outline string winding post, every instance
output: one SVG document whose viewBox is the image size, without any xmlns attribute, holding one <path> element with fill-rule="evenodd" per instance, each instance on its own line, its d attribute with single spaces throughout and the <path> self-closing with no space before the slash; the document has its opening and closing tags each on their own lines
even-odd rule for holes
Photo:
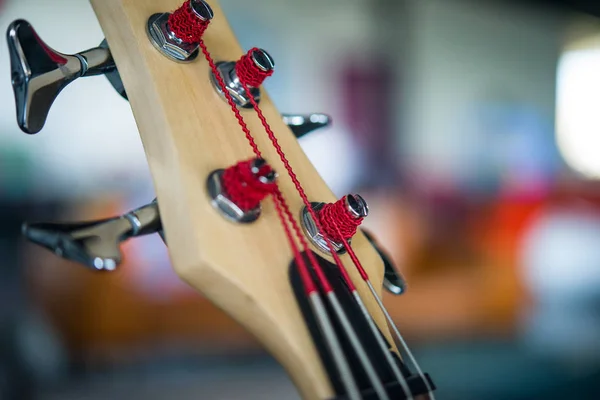
<svg viewBox="0 0 600 400">
<path fill-rule="evenodd" d="M 336 242 L 340 242 L 344 239 L 348 240 L 354 236 L 363 220 L 368 214 L 368 208 L 365 201 L 358 195 L 348 195 L 334 203 L 330 203 L 326 204 L 318 211 L 317 216 L 323 229 L 323 232 L 327 237 Z"/>
<path fill-rule="evenodd" d="M 178 9 L 171 13 L 168 19 L 168 24 L 169 28 L 178 39 L 186 43 L 195 44 L 199 43 L 210 22 L 214 15 L 212 10 L 208 4 L 202 0 L 187 0 Z"/>
<path fill-rule="evenodd" d="M 262 200 L 269 195 L 275 193 L 277 187 L 276 183 L 277 173 L 261 158 L 254 159 L 240 162 L 228 168 L 223 172 L 222 179 L 222 183 L 228 198 L 240 208 L 244 211 L 248 211 L 257 208 Z"/>
<path fill-rule="evenodd" d="M 274 74 L 274 61 L 265 50 L 255 47 L 250 50 L 237 61 L 235 67 L 236 74 L 242 84 L 252 87 L 259 87 L 264 82 L 266 78 Z"/>
</svg>

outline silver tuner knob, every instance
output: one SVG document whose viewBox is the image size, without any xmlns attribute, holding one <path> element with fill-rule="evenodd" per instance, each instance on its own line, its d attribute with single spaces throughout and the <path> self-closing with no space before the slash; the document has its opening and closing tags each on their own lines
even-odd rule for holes
<svg viewBox="0 0 600 400">
<path fill-rule="evenodd" d="M 50 223 L 27 224 L 23 225 L 23 234 L 29 241 L 46 248 L 62 258 L 79 263 L 92 269 L 110 271 L 115 270 L 122 260 L 122 255 L 119 244 L 130 238 L 141 236 L 158 232 L 165 241 L 156 200 L 149 204 L 118 217 L 88 222 L 60 224 Z"/>
<path fill-rule="evenodd" d="M 111 73 L 116 70 L 113 60 L 107 46 L 102 46 L 72 55 L 66 55 L 54 50 L 41 40 L 31 25 L 26 20 L 15 20 L 8 28 L 7 37 L 11 66 L 11 72 L 12 84 L 15 98 L 18 124 L 23 131 L 29 134 L 38 133 L 44 125 L 50 109 L 58 94 L 70 83 L 79 77 Z"/>
<path fill-rule="evenodd" d="M 386 290 L 392 294 L 397 295 L 401 295 L 405 293 L 407 288 L 407 285 L 405 280 L 401 274 L 393 264 L 389 256 L 381 247 L 374 238 L 372 234 L 363 229 L 363 233 L 376 250 L 384 263 L 384 274 L 383 285 Z"/>
<path fill-rule="evenodd" d="M 300 138 L 316 130 L 330 126 L 331 122 L 331 119 L 329 115 L 316 113 L 314 114 L 301 115 L 287 114 L 283 114 L 284 123 L 291 129 L 296 138 Z"/>
</svg>

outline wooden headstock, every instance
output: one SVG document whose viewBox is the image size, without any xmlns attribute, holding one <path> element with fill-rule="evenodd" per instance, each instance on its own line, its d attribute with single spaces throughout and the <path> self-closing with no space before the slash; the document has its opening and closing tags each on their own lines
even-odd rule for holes
<svg viewBox="0 0 600 400">
<path fill-rule="evenodd" d="M 298 303 L 290 279 L 290 269 L 294 256 L 271 199 L 263 200 L 261 216 L 254 223 L 240 224 L 224 218 L 213 206 L 206 187 L 211 172 L 253 157 L 253 152 L 229 105 L 215 89 L 210 79 L 211 69 L 201 52 L 192 62 L 176 62 L 162 54 L 150 40 L 147 32 L 148 18 L 157 13 L 170 12 L 180 7 L 182 0 L 91 0 L 135 117 L 153 178 L 162 224 L 173 266 L 178 275 L 236 320 L 257 338 L 285 368 L 305 398 L 322 400 L 336 397 L 335 391 Z M 267 95 L 263 90 L 260 106 L 310 201 L 333 203 L 336 199 L 301 149 L 296 139 Z M 254 110 L 239 109 L 264 157 L 279 174 L 278 185 L 295 218 L 299 221 L 304 204 Z M 210 0 L 214 17 L 201 39 L 216 61 L 236 61 L 244 54 L 225 18 L 217 0 Z M 385 267 L 378 252 L 360 231 L 352 239 L 352 246 L 380 298 Z M 373 320 L 395 352 L 393 340 L 381 308 L 347 255 L 342 255 L 348 272 Z M 334 261 L 331 257 L 315 249 L 325 260 Z"/>
</svg>

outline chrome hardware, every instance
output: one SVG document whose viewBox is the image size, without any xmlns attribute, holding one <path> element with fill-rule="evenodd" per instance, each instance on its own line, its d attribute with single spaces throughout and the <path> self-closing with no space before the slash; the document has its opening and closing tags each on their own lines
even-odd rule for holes
<svg viewBox="0 0 600 400">
<path fill-rule="evenodd" d="M 305 206 L 303 208 L 300 217 L 301 224 L 307 236 L 318 249 L 327 254 L 331 254 L 328 242 L 323 235 L 318 229 L 310 213 Z M 343 244 L 330 239 L 329 241 L 335 251 L 339 254 L 344 254 L 346 251 Z M 325 203 L 312 202 L 311 205 L 316 214 L 324 207 Z M 350 244 L 351 242 L 351 238 L 346 241 Z"/>
<path fill-rule="evenodd" d="M 203 21 L 212 20 L 214 17 L 214 13 L 209 4 L 202 0 L 191 0 L 189 3 L 192 10 L 197 17 Z"/>
<path fill-rule="evenodd" d="M 253 108 L 247 92 L 243 88 L 235 71 L 236 62 L 216 62 L 217 69 L 224 81 L 226 87 L 236 105 L 242 108 Z M 219 83 L 211 70 L 210 79 L 216 91 L 224 98 L 223 92 Z M 260 88 L 248 87 L 250 93 L 256 102 L 260 103 Z"/>
<path fill-rule="evenodd" d="M 259 175 L 262 168 L 267 165 L 267 161 L 261 158 L 256 158 L 258 159 L 253 160 L 251 167 L 251 172 L 255 175 L 257 175 L 260 182 L 264 184 L 270 184 L 275 183 L 276 179 L 278 178 L 278 174 L 274 170 L 270 170 L 266 175 Z"/>
<path fill-rule="evenodd" d="M 113 68 L 105 72 L 105 76 L 116 91 L 120 95 L 126 100 L 128 100 L 127 94 L 124 87 L 123 83 L 118 70 L 114 64 Z M 110 52 L 107 41 L 103 40 L 99 47 L 105 49 Z"/>
<path fill-rule="evenodd" d="M 54 50 L 43 42 L 29 23 L 24 20 L 15 20 L 8 28 L 7 37 L 11 66 L 11 76 L 16 105 L 18 124 L 22 131 L 31 134 L 38 133 L 43 127 L 51 107 L 58 94 L 70 83 L 80 77 L 97 75 L 109 73 L 116 69 L 110 53 L 107 48 L 100 47 L 91 49 L 74 55 L 65 55 Z"/>
<path fill-rule="evenodd" d="M 384 264 L 384 274 L 383 285 L 386 290 L 392 294 L 397 295 L 401 295 L 405 293 L 407 289 L 407 285 L 405 280 L 402 275 L 393 264 L 389 256 L 380 246 L 374 238 L 372 234 L 367 231 L 362 230 L 363 233 L 379 254 Z"/>
<path fill-rule="evenodd" d="M 300 220 L 306 234 L 311 241 L 317 248 L 325 253 L 330 254 L 331 252 L 328 242 L 322 233 L 318 229 L 310 213 L 305 206 L 302 208 Z M 346 207 L 351 214 L 356 218 L 365 218 L 368 214 L 368 206 L 365 200 L 358 194 L 350 194 L 345 197 L 344 200 Z M 330 239 L 329 241 L 334 250 L 339 254 L 343 254 L 346 252 L 343 243 Z M 311 203 L 313 209 L 316 214 L 322 209 L 325 204 L 323 203 Z M 352 238 L 346 239 L 349 245 L 351 242 Z"/>
<path fill-rule="evenodd" d="M 157 50 L 172 61 L 181 62 L 189 62 L 195 60 L 199 53 L 199 43 L 187 43 L 180 39 L 170 28 L 168 24 L 169 17 L 172 13 L 158 13 L 152 15 L 147 21 L 146 31 L 151 42 Z M 188 0 L 187 5 L 192 10 L 196 17 L 202 21 L 210 21 L 214 16 L 213 9 L 203 0 Z"/>
<path fill-rule="evenodd" d="M 28 240 L 52 251 L 57 255 L 63 258 L 80 263 L 95 270 L 115 270 L 122 260 L 122 254 L 119 247 L 120 243 L 130 238 L 146 235 L 158 232 L 161 236 L 165 240 L 157 204 L 155 199 L 152 203 L 127 213 L 120 217 L 88 222 L 65 224 L 44 223 L 23 225 L 23 234 Z"/>
<path fill-rule="evenodd" d="M 267 51 L 260 49 L 258 49 L 252 52 L 251 58 L 255 65 L 260 69 L 265 72 L 269 72 L 275 69 L 275 64 L 273 59 Z"/>
<path fill-rule="evenodd" d="M 195 60 L 199 53 L 199 47 L 197 43 L 186 43 L 176 37 L 174 33 L 168 28 L 168 20 L 170 13 L 158 13 L 151 16 L 147 23 L 147 33 L 151 42 L 158 51 L 172 61 L 181 62 L 189 62 Z"/>
<path fill-rule="evenodd" d="M 242 108 L 253 108 L 249 96 L 250 94 L 258 104 L 260 101 L 260 90 L 258 87 L 248 86 L 249 93 L 245 91 L 235 70 L 236 62 L 217 62 L 216 67 L 224 81 L 225 85 L 235 104 Z M 252 59 L 256 66 L 265 72 L 273 70 L 275 65 L 271 56 L 265 50 L 258 50 L 253 52 Z M 211 70 L 210 75 L 211 81 L 216 91 L 224 98 L 225 97 L 217 79 Z"/>
<path fill-rule="evenodd" d="M 248 211 L 245 211 L 240 208 L 226 196 L 222 183 L 223 168 L 210 173 L 207 182 L 207 189 L 211 200 L 211 204 L 225 217 L 233 222 L 244 223 L 250 223 L 256 221 L 259 217 L 261 213 L 261 208 L 260 206 Z"/>
<path fill-rule="evenodd" d="M 324 114 L 295 115 L 291 114 L 283 114 L 284 123 L 291 129 L 296 138 L 300 138 L 311 132 L 321 128 L 328 127 L 331 123 L 331 119 L 328 115 Z"/>
<path fill-rule="evenodd" d="M 345 202 L 347 210 L 356 218 L 364 218 L 368 216 L 369 210 L 368 206 L 366 202 L 363 197 L 357 194 L 350 194 L 345 197 Z"/>
</svg>

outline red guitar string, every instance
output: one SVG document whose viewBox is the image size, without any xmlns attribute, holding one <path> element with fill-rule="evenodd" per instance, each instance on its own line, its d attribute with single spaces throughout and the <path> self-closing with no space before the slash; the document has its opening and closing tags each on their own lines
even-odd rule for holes
<svg viewBox="0 0 600 400">
<path fill-rule="evenodd" d="M 343 205 L 342 201 L 327 205 L 320 211 L 326 211 L 323 215 L 324 221 L 319 217 L 312 207 L 304 190 L 269 124 L 254 97 L 249 95 L 250 101 L 267 134 L 278 154 L 313 220 L 318 231 L 324 233 L 328 247 L 350 291 L 354 291 L 355 287 L 347 271 L 332 244 L 330 240 L 339 235 L 348 234 L 352 237 L 356 232 L 358 225 L 362 222 L 362 218 L 352 221 L 346 210 L 339 210 Z M 236 72 L 244 91 L 249 92 L 248 85 L 255 86 L 244 78 L 248 76 L 260 76 L 262 71 L 250 58 L 253 51 L 259 49 L 253 48 L 236 64 Z M 308 249 L 308 245 L 289 209 L 288 219 L 295 229 L 305 249 Z M 363 279 L 368 279 L 366 272 L 353 251 L 348 251 L 351 258 Z M 342 223 L 342 233 L 336 232 L 339 222 Z M 309 251 L 309 257 L 314 266 L 316 258 L 313 262 L 314 255 Z M 326 223 L 328 230 L 324 230 L 322 221 Z M 350 247 L 345 240 L 346 247 Z M 332 229 L 335 225 L 336 229 Z"/>
<path fill-rule="evenodd" d="M 323 232 L 321 224 L 302 186 L 293 170 L 278 141 L 259 106 L 252 96 L 248 96 L 252 105 L 263 125 L 268 136 L 277 152 L 289 175 L 303 201 L 307 211 L 308 211 L 312 218 L 318 231 Z M 336 264 L 339 268 L 342 275 L 350 291 L 355 291 L 356 289 L 342 262 L 328 237 L 326 237 L 327 244 Z M 248 92 L 248 87 L 246 83 L 240 80 L 241 83 L 244 90 Z M 301 240 L 305 241 L 303 235 Z M 294 224 L 297 224 L 294 218 Z M 311 257 L 310 252 L 309 253 L 309 257 Z"/>
<path fill-rule="evenodd" d="M 281 191 L 277 188 L 276 195 L 276 201 L 280 202 L 281 208 L 279 211 L 283 212 L 305 251 L 316 275 L 325 293 L 334 291 L 308 244 Z M 240 69 L 242 76 L 258 76 L 266 78 L 266 74 L 255 65 L 251 58 L 252 52 L 260 49 L 254 48 L 240 58 L 249 62 L 236 63 L 236 74 Z M 274 144 L 289 174 L 293 175 L 292 179 L 297 186 L 300 185 L 276 138 Z M 216 67 L 210 55 L 202 42 L 201 46 L 204 54 L 207 59 L 222 88 L 225 86 L 221 76 L 217 71 Z M 242 127 L 248 128 L 228 92 L 227 95 L 228 101 L 238 116 L 238 120 L 243 124 Z M 256 146 L 254 139 L 248 129 L 246 136 L 251 141 L 251 145 Z M 238 75 L 245 91 L 249 93 L 247 84 Z M 249 96 L 253 105 L 256 109 L 257 105 L 253 96 Z M 278 215 L 284 225 L 286 223 L 282 213 Z M 261 120 L 266 122 L 264 115 Z M 245 69 L 253 70 L 251 72 L 245 71 Z M 237 65 L 243 66 L 237 69 Z M 352 286 L 351 280 L 348 286 Z M 308 207 L 311 211 L 313 207 Z M 336 253 L 333 258 L 337 257 Z M 268 75 L 272 75 L 272 71 Z M 259 116 L 262 116 L 261 112 Z"/>
<path fill-rule="evenodd" d="M 318 216 L 326 234 L 332 239 L 343 244 L 363 280 L 367 281 L 370 279 L 348 241 L 351 238 L 355 235 L 358 227 L 362 222 L 364 218 L 355 218 L 346 207 L 344 198 L 332 204 L 327 204 L 319 211 Z"/>
<path fill-rule="evenodd" d="M 286 204 L 284 199 L 282 197 L 281 193 L 278 188 L 274 195 L 276 199 L 274 202 L 276 210 L 282 223 L 284 229 L 289 240 L 296 262 L 298 263 L 299 271 L 305 271 L 307 274 L 309 270 L 304 258 L 301 254 L 296 243 L 293 239 L 293 235 L 288 225 L 283 218 L 284 212 L 285 212 L 282 208 L 282 204 Z M 312 278 L 308 274 L 308 280 L 303 279 L 306 291 L 309 295 L 318 291 Z"/>
<path fill-rule="evenodd" d="M 168 27 L 175 35 L 179 39 L 186 43 L 191 44 L 199 43 L 211 20 L 203 20 L 196 15 L 192 9 L 189 1 L 185 1 L 184 4 L 172 13 L 170 15 L 168 19 Z"/>
<path fill-rule="evenodd" d="M 229 92 L 226 89 L 226 85 L 221 75 L 204 42 L 200 40 L 199 45 L 204 55 L 207 60 L 212 71 L 217 80 L 222 91 L 244 133 L 253 151 L 257 157 L 262 158 L 261 153 L 249 129 Z"/>
<path fill-rule="evenodd" d="M 351 259 L 358 271 L 361 277 L 365 282 L 369 282 L 369 277 L 367 273 L 360 262 L 353 249 L 346 238 L 342 235 L 340 240 L 347 251 Z M 338 231 L 338 234 L 341 235 L 341 231 Z"/>
<path fill-rule="evenodd" d="M 345 198 L 343 198 L 335 203 L 325 204 L 323 207 L 317 214 L 319 221 L 323 227 L 323 233 L 336 242 L 340 242 L 342 238 L 348 239 L 353 237 L 356 233 L 358 227 L 364 219 L 362 218 L 355 218 L 347 208 L 345 202 Z"/>
<path fill-rule="evenodd" d="M 250 96 L 250 101 L 268 136 L 277 152 L 315 224 L 318 231 L 324 233 L 330 251 L 350 291 L 355 293 L 356 289 L 342 262 L 332 245 L 330 238 L 340 239 L 361 276 L 367 283 L 370 279 L 347 240 L 355 234 L 358 227 L 362 221 L 362 218 L 352 218 L 348 211 L 341 208 L 344 204 L 340 201 L 322 208 L 322 213 L 318 218 L 308 199 L 305 192 L 291 166 L 271 128 L 254 98 Z M 275 207 L 293 252 L 306 293 L 310 295 L 317 290 L 304 259 L 300 253 L 291 231 L 285 220 L 286 216 L 306 252 L 316 274 L 325 292 L 329 293 L 333 291 L 328 281 L 300 229 L 300 228 L 279 188 L 276 184 L 273 193 Z M 199 40 L 200 46 L 225 96 L 249 142 L 255 154 L 261 158 L 261 154 L 252 135 L 229 93 L 219 72 L 203 41 Z M 266 77 L 271 75 L 272 71 L 268 74 L 245 75 L 252 67 L 246 62 L 242 62 L 240 67 L 235 66 L 243 88 L 248 93 L 248 85 L 259 86 Z M 254 48 L 242 60 L 250 61 L 249 57 Z M 327 227 L 328 233 L 322 229 L 323 224 Z"/>
<path fill-rule="evenodd" d="M 282 194 L 278 189 L 275 194 L 278 200 L 282 205 L 283 210 L 289 222 L 292 226 L 302 246 L 306 252 L 320 283 L 325 293 L 329 293 L 333 291 L 333 289 L 330 284 L 321 267 L 309 246 L 298 224 L 284 198 Z"/>
<path fill-rule="evenodd" d="M 303 258 L 298 251 L 292 233 L 286 223 L 285 215 L 295 223 L 295 220 L 281 192 L 277 189 L 274 195 L 274 201 L 276 210 L 281 221 L 293 251 L 295 259 L 298 265 L 298 270 L 306 292 L 308 296 L 317 291 L 316 287 L 309 270 Z M 248 127 L 233 100 L 230 93 L 227 91 L 225 83 L 219 72 L 217 67 L 204 42 L 200 40 L 199 45 L 224 95 L 239 123 L 246 137 L 256 156 L 262 158 L 261 153 Z M 313 268 L 319 279 L 324 291 L 327 293 L 332 291 L 332 289 L 315 257 L 310 250 L 307 253 L 312 264 Z M 297 224 L 292 224 L 301 242 L 306 242 Z"/>
<path fill-rule="evenodd" d="M 257 174 L 252 173 L 252 164 L 254 160 L 240 162 L 226 169 L 222 175 L 222 182 L 224 190 L 228 198 L 242 210 L 247 211 L 257 208 L 265 197 L 273 193 L 277 187 L 275 183 L 262 183 Z M 273 171 L 268 165 L 264 165 L 259 172 L 260 176 L 264 176 Z"/>
<path fill-rule="evenodd" d="M 255 47 L 250 50 L 243 56 L 240 59 L 235 66 L 236 73 L 241 82 L 245 82 L 248 86 L 256 87 L 260 86 L 264 81 L 265 79 L 273 74 L 274 70 L 265 71 L 257 67 L 252 58 L 253 52 L 261 52 L 262 50 Z"/>
</svg>

